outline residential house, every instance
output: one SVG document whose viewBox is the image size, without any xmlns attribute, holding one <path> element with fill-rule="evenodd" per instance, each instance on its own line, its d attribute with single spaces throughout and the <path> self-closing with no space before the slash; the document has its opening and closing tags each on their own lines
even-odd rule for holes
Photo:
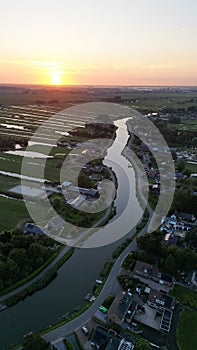
<svg viewBox="0 0 197 350">
<path fill-rule="evenodd" d="M 162 241 L 162 244 L 167 246 L 176 245 L 178 240 L 178 236 L 177 236 L 172 233 L 167 233 Z"/>
<path fill-rule="evenodd" d="M 170 288 L 174 286 L 175 282 L 176 281 L 174 277 L 165 273 L 160 272 L 157 268 L 151 271 L 151 276 L 152 280 L 162 285 L 170 287 Z"/>
<path fill-rule="evenodd" d="M 194 222 L 196 221 L 196 217 L 192 214 L 184 213 L 180 212 L 182 213 L 177 213 L 177 215 L 178 219 L 190 222 Z"/>
<path fill-rule="evenodd" d="M 140 277 L 143 278 L 147 279 L 147 284 L 149 284 L 151 285 L 151 281 L 153 281 L 163 286 L 167 286 L 169 290 L 173 288 L 175 283 L 175 279 L 174 277 L 167 274 L 163 273 L 158 270 L 158 268 L 153 268 L 153 266 L 149 264 L 138 260 L 135 265 L 133 272 L 133 277 L 136 278 Z"/>
<path fill-rule="evenodd" d="M 148 297 L 147 304 L 152 307 L 161 312 L 162 316 L 160 325 L 160 329 L 164 331 L 169 332 L 171 324 L 173 313 L 173 312 L 175 305 L 175 298 L 167 294 L 160 291 L 154 290 L 152 290 Z"/>
<path fill-rule="evenodd" d="M 118 350 L 133 350 L 134 348 L 134 344 L 130 342 L 126 341 L 128 340 L 122 339 L 119 345 Z"/>
<path fill-rule="evenodd" d="M 108 322 L 112 322 L 117 324 L 122 325 L 127 315 L 128 311 L 131 306 L 133 302 L 133 296 L 131 293 L 127 292 L 121 292 L 114 300 L 109 309 L 107 313 L 107 318 Z M 136 307 L 136 304 L 133 310 L 131 310 L 131 312 L 133 315 Z M 131 314 L 129 313 L 128 315 L 130 316 Z"/>
<path fill-rule="evenodd" d="M 43 232 L 41 228 L 33 223 L 26 223 L 23 228 L 23 232 L 26 233 L 30 233 L 38 235 L 43 234 Z"/>
<path fill-rule="evenodd" d="M 103 350 L 132 350 L 134 349 L 134 345 L 132 342 L 122 338 L 113 331 L 113 333 L 104 328 L 104 327 L 99 326 L 94 329 L 90 342 L 92 348 L 96 350 L 102 349 Z"/>
<path fill-rule="evenodd" d="M 142 277 L 149 278 L 152 268 L 152 265 L 149 264 L 138 260 L 137 259 L 133 272 L 136 275 L 138 275 Z"/>
</svg>

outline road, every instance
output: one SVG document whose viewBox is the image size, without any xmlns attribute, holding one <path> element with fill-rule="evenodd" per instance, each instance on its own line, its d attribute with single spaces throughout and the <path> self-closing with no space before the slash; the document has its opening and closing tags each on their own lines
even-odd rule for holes
<svg viewBox="0 0 197 350">
<path fill-rule="evenodd" d="M 137 250 L 137 243 L 135 238 L 126 248 L 117 259 L 113 266 L 113 267 L 99 295 L 92 305 L 83 313 L 81 315 L 67 323 L 45 334 L 43 338 L 51 342 L 63 337 L 71 333 L 75 330 L 79 328 L 89 320 L 93 317 L 92 316 L 98 309 L 108 295 L 109 295 L 120 268 L 124 260 L 130 251 L 134 251 Z M 144 235 L 147 231 L 148 226 L 150 222 L 153 212 L 150 206 L 148 204 L 147 208 L 149 212 L 149 219 L 147 223 L 138 236 Z M 135 232 L 135 227 L 128 233 L 132 236 Z"/>
</svg>

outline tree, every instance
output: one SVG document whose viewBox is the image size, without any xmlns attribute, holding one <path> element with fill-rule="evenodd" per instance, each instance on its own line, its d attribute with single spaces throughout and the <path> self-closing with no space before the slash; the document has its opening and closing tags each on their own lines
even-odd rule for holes
<svg viewBox="0 0 197 350">
<path fill-rule="evenodd" d="M 189 230 L 191 231 L 187 232 L 185 239 L 186 242 L 190 242 L 191 245 L 197 246 L 197 229 L 192 229 L 194 230 Z"/>
<path fill-rule="evenodd" d="M 192 138 L 192 145 L 193 147 L 197 147 L 197 137 L 193 137 L 195 138 Z"/>
<path fill-rule="evenodd" d="M 170 274 L 172 275 L 176 274 L 177 269 L 175 260 L 174 256 L 170 254 L 170 256 L 169 254 L 165 262 L 165 271 Z"/>
<path fill-rule="evenodd" d="M 191 170 L 187 168 L 186 167 L 183 171 L 183 174 L 187 176 L 188 178 L 191 174 Z"/>
<path fill-rule="evenodd" d="M 148 341 L 142 338 L 140 338 L 137 342 L 135 348 L 137 350 L 151 350 L 151 346 L 150 346 Z"/>
<path fill-rule="evenodd" d="M 179 172 L 180 170 L 180 172 L 184 170 L 185 168 L 186 163 L 185 162 L 184 160 L 179 160 L 177 163 L 176 167 Z"/>
<path fill-rule="evenodd" d="M 160 255 L 161 247 L 161 237 L 158 233 L 156 236 L 152 234 L 147 234 L 144 236 L 142 236 L 137 239 L 137 243 L 139 248 L 142 250 L 143 250 L 150 254 L 155 255 Z"/>
<path fill-rule="evenodd" d="M 10 252 L 9 257 L 17 263 L 20 268 L 20 269 L 24 269 L 24 268 L 28 262 L 27 255 L 25 249 L 21 248 L 15 248 Z"/>
<path fill-rule="evenodd" d="M 23 349 L 26 350 L 46 350 L 50 349 L 50 344 L 38 335 L 33 333 L 32 333 L 25 335 L 22 341 Z"/>
</svg>

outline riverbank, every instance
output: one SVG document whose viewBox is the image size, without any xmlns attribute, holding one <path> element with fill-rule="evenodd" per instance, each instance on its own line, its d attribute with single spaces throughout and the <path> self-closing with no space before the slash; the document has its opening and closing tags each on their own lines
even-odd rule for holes
<svg viewBox="0 0 197 350">
<path fill-rule="evenodd" d="M 31 295 L 37 291 L 40 290 L 45 287 L 54 279 L 57 274 L 58 269 L 71 257 L 74 252 L 74 248 L 70 248 L 69 250 L 67 247 L 65 254 L 55 263 L 53 263 L 51 267 L 46 270 L 48 271 L 44 271 L 44 274 L 38 278 L 33 282 L 31 281 L 30 285 L 25 287 L 24 285 L 22 290 L 7 298 L 2 300 L 3 304 L 7 306 L 8 307 L 10 307 L 14 305 L 21 300 L 24 300 L 26 297 Z"/>
</svg>

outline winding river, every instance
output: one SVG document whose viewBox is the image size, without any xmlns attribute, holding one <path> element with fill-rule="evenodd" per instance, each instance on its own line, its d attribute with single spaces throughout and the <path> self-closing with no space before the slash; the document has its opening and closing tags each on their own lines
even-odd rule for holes
<svg viewBox="0 0 197 350">
<path fill-rule="evenodd" d="M 8 349 L 10 344 L 18 342 L 24 334 L 44 328 L 58 320 L 61 316 L 67 312 L 72 312 L 77 306 L 81 305 L 85 302 L 84 298 L 91 289 L 95 280 L 98 276 L 106 260 L 111 257 L 112 253 L 115 249 L 125 238 L 103 247 L 88 249 L 76 249 L 73 255 L 61 268 L 58 272 L 58 276 L 47 287 L 22 301 L 12 307 L 0 312 L 0 327 L 1 331 L 0 342 L 0 349 Z M 105 164 L 111 166 L 116 175 L 119 184 L 115 204 L 119 218 L 124 226 L 125 220 L 125 216 L 121 216 L 129 202 L 133 215 L 128 210 L 127 217 L 127 221 L 132 223 L 132 216 L 139 217 L 143 214 L 137 198 L 135 186 L 136 185 L 135 174 L 133 168 L 128 167 L 129 163 L 121 153 L 124 147 L 127 143 L 129 137 L 126 125 L 126 119 L 122 119 L 115 122 L 118 127 L 116 134 L 116 138 L 113 144 L 108 150 L 105 160 Z M 125 185 L 129 179 L 133 191 L 129 197 L 128 190 Z"/>
</svg>

